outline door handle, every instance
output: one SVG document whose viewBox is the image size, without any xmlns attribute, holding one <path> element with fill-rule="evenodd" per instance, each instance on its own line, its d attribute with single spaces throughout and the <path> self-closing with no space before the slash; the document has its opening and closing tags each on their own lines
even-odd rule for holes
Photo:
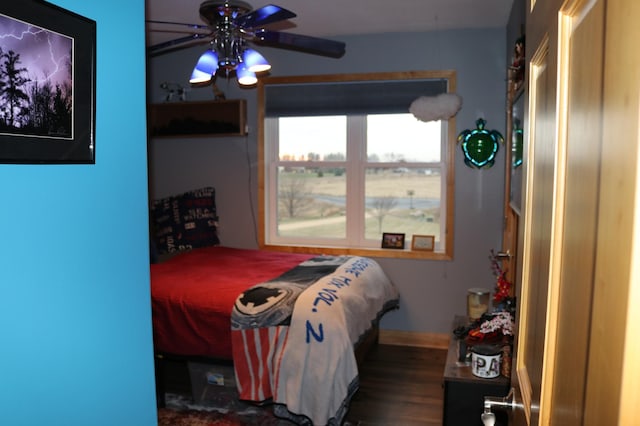
<svg viewBox="0 0 640 426">
<path fill-rule="evenodd" d="M 481 416 L 481 420 L 482 420 L 484 426 L 494 426 L 496 421 L 496 417 L 494 413 L 490 412 L 483 412 Z"/>
<path fill-rule="evenodd" d="M 509 260 L 513 256 L 508 249 L 506 252 L 501 251 L 497 253 L 496 253 L 495 257 L 500 260 L 505 260 L 505 259 Z"/>
<path fill-rule="evenodd" d="M 484 410 L 481 416 L 482 421 L 484 426 L 491 426 L 495 425 L 496 417 L 492 411 L 493 409 L 508 410 L 516 410 L 521 404 L 516 403 L 515 399 L 514 390 L 512 387 L 505 397 L 484 396 Z"/>
</svg>

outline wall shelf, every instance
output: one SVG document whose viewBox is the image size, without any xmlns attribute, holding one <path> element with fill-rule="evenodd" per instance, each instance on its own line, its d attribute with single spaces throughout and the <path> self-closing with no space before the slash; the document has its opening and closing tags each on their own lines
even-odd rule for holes
<svg viewBox="0 0 640 426">
<path fill-rule="evenodd" d="M 246 114 L 246 100 L 240 99 L 238 100 L 204 101 L 192 102 L 172 102 L 153 104 L 148 105 L 148 123 L 149 135 L 154 138 L 179 137 L 218 137 L 243 136 L 247 135 Z"/>
</svg>

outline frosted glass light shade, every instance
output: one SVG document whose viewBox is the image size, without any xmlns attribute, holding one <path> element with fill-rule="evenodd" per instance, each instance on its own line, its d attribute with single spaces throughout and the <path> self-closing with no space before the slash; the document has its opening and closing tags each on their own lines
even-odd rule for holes
<svg viewBox="0 0 640 426">
<path fill-rule="evenodd" d="M 257 83 L 257 78 L 255 73 L 247 69 L 246 65 L 243 63 L 237 67 L 236 71 L 238 82 L 241 85 L 250 86 L 248 85 L 253 85 Z"/>
<path fill-rule="evenodd" d="M 243 62 L 248 70 L 255 73 L 262 72 L 269 70 L 271 66 L 265 58 L 258 52 L 253 49 L 246 49 L 243 54 Z"/>
<path fill-rule="evenodd" d="M 191 77 L 189 81 L 192 84 L 202 83 L 210 81 L 216 71 L 218 67 L 218 57 L 217 53 L 211 50 L 206 50 L 200 57 L 196 65 L 193 70 Z"/>
</svg>

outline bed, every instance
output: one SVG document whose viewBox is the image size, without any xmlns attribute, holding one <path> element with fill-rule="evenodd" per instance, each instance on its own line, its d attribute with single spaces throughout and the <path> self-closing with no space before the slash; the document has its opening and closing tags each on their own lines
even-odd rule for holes
<svg viewBox="0 0 640 426">
<path fill-rule="evenodd" d="M 155 233 L 160 245 L 170 243 L 175 249 L 168 260 L 151 265 L 152 312 L 155 350 L 158 354 L 216 361 L 232 361 L 235 372 L 235 381 L 240 399 L 260 403 L 274 403 L 274 414 L 301 424 L 341 424 L 349 403 L 358 386 L 357 360 L 363 348 L 376 339 L 379 319 L 385 312 L 398 307 L 398 293 L 377 262 L 369 258 L 354 256 L 321 256 L 231 248 L 208 242 L 201 235 L 185 238 L 185 226 L 172 225 L 174 236 L 163 240 L 161 233 Z M 207 208 L 204 201 L 193 202 L 192 194 L 179 200 L 159 200 L 154 206 L 169 209 L 171 220 L 200 217 L 215 227 L 215 203 L 212 188 L 194 192 L 214 203 Z M 169 228 L 162 220 L 155 221 L 164 232 Z M 167 215 L 154 211 L 154 218 L 166 219 Z M 214 214 L 207 220 L 203 217 L 212 207 Z M 193 232 L 197 225 L 187 225 L 186 229 Z"/>
</svg>

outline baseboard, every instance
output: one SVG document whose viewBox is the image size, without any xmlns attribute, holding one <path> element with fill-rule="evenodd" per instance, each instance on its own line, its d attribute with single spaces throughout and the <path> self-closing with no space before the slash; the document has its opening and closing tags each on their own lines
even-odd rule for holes
<svg viewBox="0 0 640 426">
<path fill-rule="evenodd" d="M 441 333 L 428 333 L 412 332 L 393 330 L 387 330 L 381 329 L 379 333 L 379 342 L 383 344 L 405 346 L 413 346 L 440 349 L 448 349 L 450 340 L 450 335 Z"/>
</svg>

